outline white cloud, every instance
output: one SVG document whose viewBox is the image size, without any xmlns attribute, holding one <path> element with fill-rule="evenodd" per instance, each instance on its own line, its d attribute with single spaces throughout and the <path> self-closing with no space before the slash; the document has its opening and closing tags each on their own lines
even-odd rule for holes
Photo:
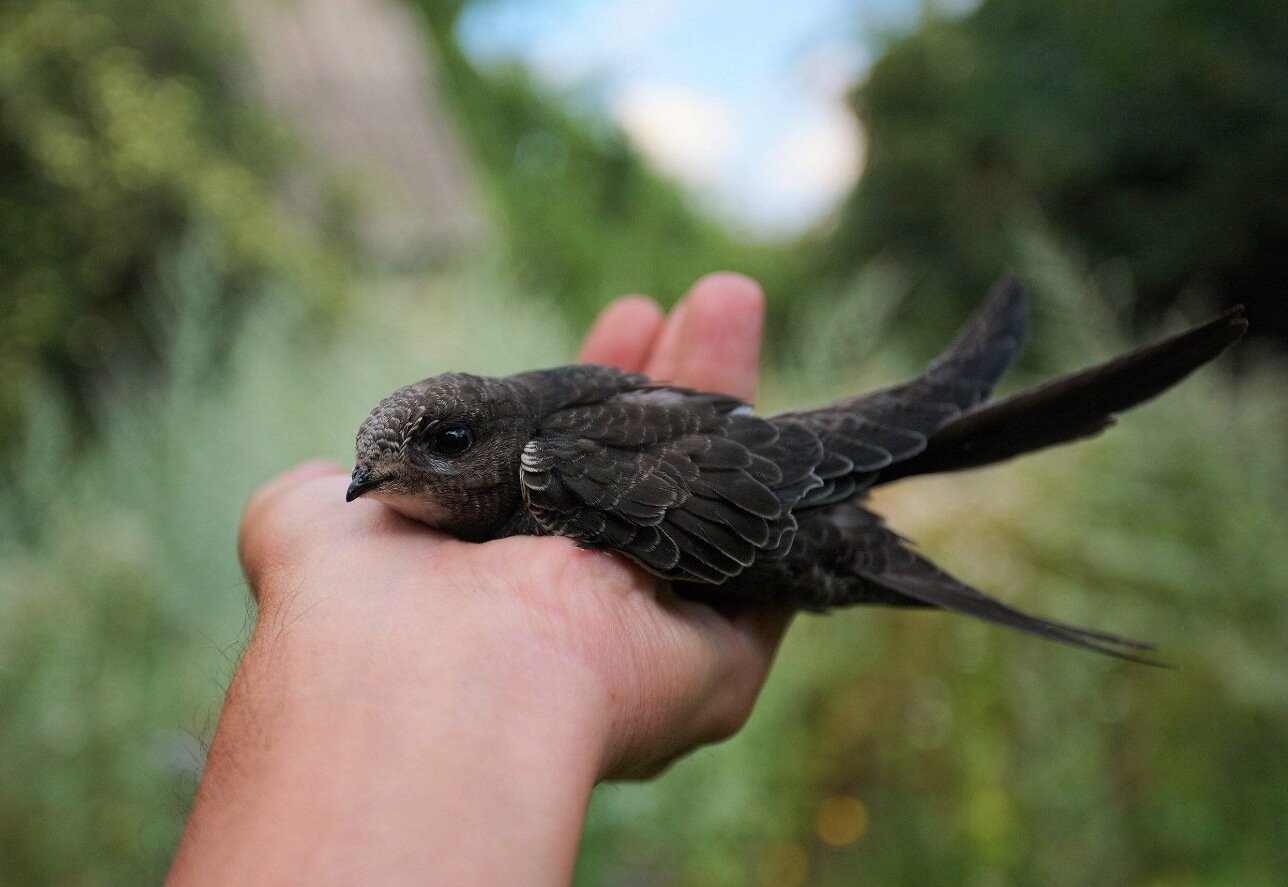
<svg viewBox="0 0 1288 887">
<path fill-rule="evenodd" d="M 864 143 L 857 123 L 844 106 L 838 103 L 823 108 L 805 117 L 788 131 L 763 155 L 761 181 L 769 191 L 766 198 L 782 217 L 777 222 L 790 226 L 808 224 L 829 211 L 855 184 L 862 164 Z"/>
<path fill-rule="evenodd" d="M 857 123 L 844 107 L 834 107 L 808 118 L 787 133 L 771 157 L 785 176 L 797 189 L 824 197 L 838 196 L 852 187 L 856 180 L 862 160 L 863 144 Z"/>
<path fill-rule="evenodd" d="M 679 86 L 653 83 L 628 84 L 612 101 L 613 115 L 636 147 L 660 168 L 690 186 L 701 188 L 713 185 L 726 165 L 738 138 L 738 125 L 729 107 L 711 98 Z"/>
</svg>

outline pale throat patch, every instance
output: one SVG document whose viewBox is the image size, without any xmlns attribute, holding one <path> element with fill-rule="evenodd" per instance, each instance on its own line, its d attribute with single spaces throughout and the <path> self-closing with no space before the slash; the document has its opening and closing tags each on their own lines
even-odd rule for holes
<svg viewBox="0 0 1288 887">
<path fill-rule="evenodd" d="M 381 502 L 403 516 L 435 528 L 443 527 L 450 516 L 449 511 L 433 498 L 424 494 L 414 496 L 408 494 L 377 490 L 369 493 L 369 497 Z"/>
</svg>

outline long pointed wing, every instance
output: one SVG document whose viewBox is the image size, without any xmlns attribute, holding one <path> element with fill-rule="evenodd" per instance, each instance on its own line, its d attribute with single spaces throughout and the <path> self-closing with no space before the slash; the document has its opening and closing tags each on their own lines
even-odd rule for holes
<svg viewBox="0 0 1288 887">
<path fill-rule="evenodd" d="M 1031 451 L 1095 435 L 1113 424 L 1115 415 L 1161 394 L 1199 367 L 1212 360 L 1244 335 L 1248 323 L 1240 305 L 1208 322 L 1075 373 L 1069 374 L 964 413 L 937 431 L 921 454 L 881 472 L 880 483 L 912 475 L 982 466 Z"/>
<path fill-rule="evenodd" d="M 819 409 L 777 416 L 802 422 L 821 439 L 826 457 L 816 471 L 825 482 L 801 502 L 799 507 L 811 507 L 847 499 L 872 481 L 880 470 L 924 451 L 930 435 L 965 411 L 985 400 L 1021 351 L 1028 326 L 1024 290 L 1016 278 L 1010 276 L 999 283 L 955 341 L 922 374 L 905 383 L 855 397 L 843 399 Z"/>
</svg>

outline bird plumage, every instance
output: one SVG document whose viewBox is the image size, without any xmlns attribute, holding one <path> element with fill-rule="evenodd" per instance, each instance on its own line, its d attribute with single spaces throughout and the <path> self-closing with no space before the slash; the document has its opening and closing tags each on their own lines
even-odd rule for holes
<svg viewBox="0 0 1288 887">
<path fill-rule="evenodd" d="M 864 603 L 939 607 L 1138 662 L 1146 644 L 1032 617 L 973 589 L 923 559 L 860 503 L 869 487 L 911 475 L 973 467 L 1100 432 L 1118 413 L 1165 390 L 1239 338 L 1247 325 L 1238 309 L 1194 329 L 1089 369 L 987 404 L 992 388 L 1019 355 L 1028 329 L 1023 289 L 1013 277 L 999 284 L 956 339 L 922 374 L 907 382 L 816 408 L 760 418 L 736 398 L 659 384 L 643 376 L 597 366 L 562 367 L 495 379 L 451 373 L 402 388 L 378 405 L 359 432 L 355 483 L 403 512 L 475 541 L 513 534 L 568 535 L 584 547 L 618 551 L 674 585 L 678 593 L 696 599 L 788 604 L 813 611 Z M 436 451 L 433 435 L 447 426 L 471 439 L 468 451 L 448 456 Z"/>
</svg>

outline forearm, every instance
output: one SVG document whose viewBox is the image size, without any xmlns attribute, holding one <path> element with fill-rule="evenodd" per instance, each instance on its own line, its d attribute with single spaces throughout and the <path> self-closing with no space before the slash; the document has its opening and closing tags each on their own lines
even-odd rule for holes
<svg viewBox="0 0 1288 887">
<path fill-rule="evenodd" d="M 170 883 L 328 883 L 561 884 L 570 880 L 585 809 L 603 755 L 603 707 L 593 683 L 537 646 L 526 647 L 519 632 L 488 632 L 448 613 L 414 658 L 402 654 L 407 642 L 396 625 L 374 627 L 309 617 L 267 621 L 259 627 L 232 683 L 190 821 L 170 876 Z"/>
</svg>

